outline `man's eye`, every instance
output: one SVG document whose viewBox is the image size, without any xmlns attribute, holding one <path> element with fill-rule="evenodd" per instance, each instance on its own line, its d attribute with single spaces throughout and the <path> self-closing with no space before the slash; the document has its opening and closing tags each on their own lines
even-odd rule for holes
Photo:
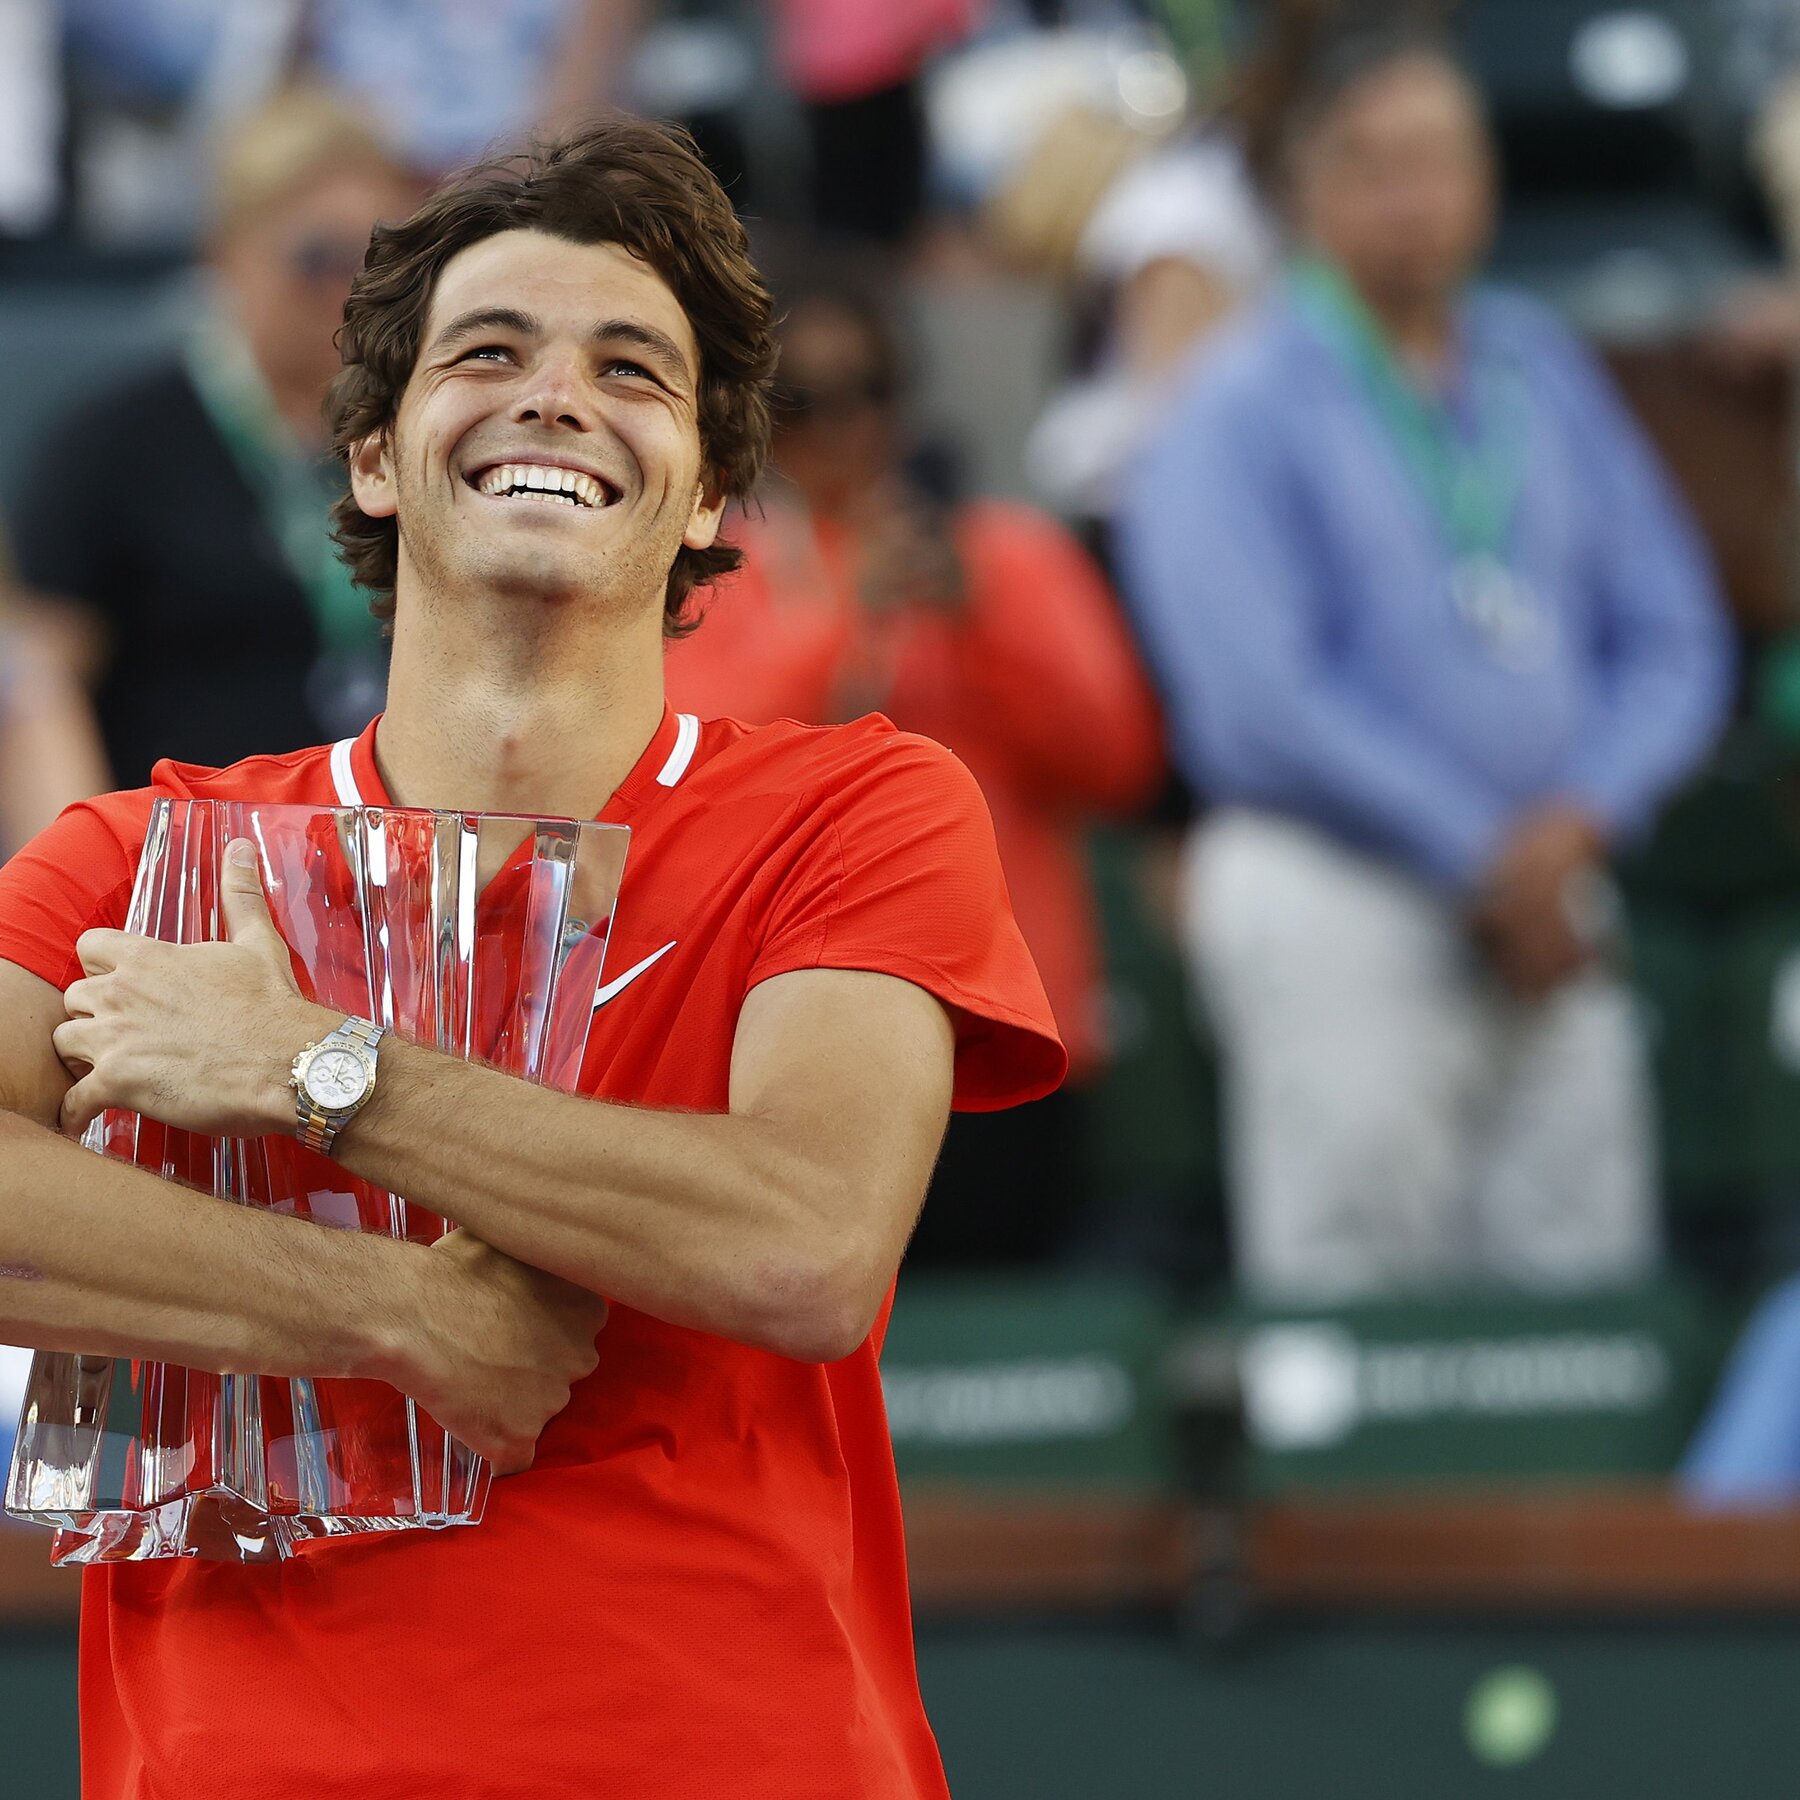
<svg viewBox="0 0 1800 1800">
<path fill-rule="evenodd" d="M 604 367 L 606 373 L 622 372 L 632 376 L 637 376 L 650 379 L 650 372 L 644 365 L 629 358 L 617 357 L 606 360 Z"/>
<path fill-rule="evenodd" d="M 500 360 L 509 358 L 511 353 L 506 347 L 495 344 L 475 346 L 464 352 L 459 360 L 488 359 Z"/>
</svg>

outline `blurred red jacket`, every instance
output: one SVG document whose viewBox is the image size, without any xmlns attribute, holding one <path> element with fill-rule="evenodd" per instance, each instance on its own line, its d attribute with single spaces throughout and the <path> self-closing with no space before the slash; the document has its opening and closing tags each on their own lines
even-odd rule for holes
<svg viewBox="0 0 1800 1800">
<path fill-rule="evenodd" d="M 1159 714 L 1117 607 L 1098 567 L 1063 526 L 1026 506 L 981 501 L 956 510 L 950 530 L 963 575 L 962 611 L 918 603 L 875 614 L 857 601 L 857 545 L 851 530 L 770 500 L 766 518 L 733 520 L 727 535 L 747 552 L 745 568 L 715 589 L 698 632 L 671 645 L 667 659 L 668 695 L 678 711 L 763 723 L 782 718 L 825 724 L 870 709 L 953 750 L 974 774 L 988 802 L 1015 914 L 1041 975 L 1077 1081 L 1105 1060 L 1099 929 L 1083 853 L 1082 828 L 1093 816 L 1131 811 L 1153 792 L 1163 768 Z"/>
</svg>

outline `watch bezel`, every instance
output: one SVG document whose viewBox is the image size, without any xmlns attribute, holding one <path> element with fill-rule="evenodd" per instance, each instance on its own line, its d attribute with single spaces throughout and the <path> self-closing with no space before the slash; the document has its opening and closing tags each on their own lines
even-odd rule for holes
<svg viewBox="0 0 1800 1800">
<path fill-rule="evenodd" d="M 348 1114 L 365 1102 L 372 1091 L 377 1077 L 377 1067 L 374 1056 L 367 1047 L 354 1039 L 327 1037 L 301 1051 L 293 1066 L 293 1080 L 298 1094 L 315 1110 L 327 1117 Z M 309 1086 L 309 1077 L 314 1060 L 327 1050 L 347 1054 L 355 1059 L 363 1074 L 361 1089 L 354 1099 L 342 1105 L 330 1105 Z"/>
</svg>

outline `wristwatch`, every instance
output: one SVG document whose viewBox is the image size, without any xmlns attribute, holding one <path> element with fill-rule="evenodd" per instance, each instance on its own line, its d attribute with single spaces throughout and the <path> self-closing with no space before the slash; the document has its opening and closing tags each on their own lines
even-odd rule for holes
<svg viewBox="0 0 1800 1800">
<path fill-rule="evenodd" d="M 386 1029 L 352 1016 L 325 1037 L 303 1049 L 292 1064 L 291 1078 L 295 1093 L 296 1134 L 307 1149 L 328 1154 L 337 1135 L 373 1095 L 377 1076 L 378 1047 Z"/>
</svg>

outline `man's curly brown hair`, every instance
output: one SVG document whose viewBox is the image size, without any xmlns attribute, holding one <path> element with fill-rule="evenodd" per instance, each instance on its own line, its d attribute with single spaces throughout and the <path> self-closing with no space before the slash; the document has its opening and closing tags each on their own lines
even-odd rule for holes
<svg viewBox="0 0 1800 1800">
<path fill-rule="evenodd" d="M 776 358 L 768 291 L 750 259 L 748 236 L 723 190 L 684 131 L 640 120 L 614 120 L 454 176 L 405 222 L 375 228 L 362 269 L 353 283 L 339 340 L 343 363 L 326 405 L 333 450 L 344 464 L 364 438 L 391 430 L 414 367 L 438 275 L 461 250 L 501 232 L 528 228 L 581 244 L 617 244 L 645 261 L 671 289 L 692 326 L 699 347 L 698 428 L 711 491 L 741 501 L 754 489 L 768 452 L 770 390 Z M 357 583 L 370 592 L 376 617 L 392 619 L 398 548 L 397 520 L 369 517 L 347 492 L 333 505 L 333 535 Z M 743 553 L 722 540 L 705 549 L 679 549 L 665 590 L 664 631 L 674 637 L 688 629 L 682 617 L 691 592 L 739 567 Z"/>
</svg>

